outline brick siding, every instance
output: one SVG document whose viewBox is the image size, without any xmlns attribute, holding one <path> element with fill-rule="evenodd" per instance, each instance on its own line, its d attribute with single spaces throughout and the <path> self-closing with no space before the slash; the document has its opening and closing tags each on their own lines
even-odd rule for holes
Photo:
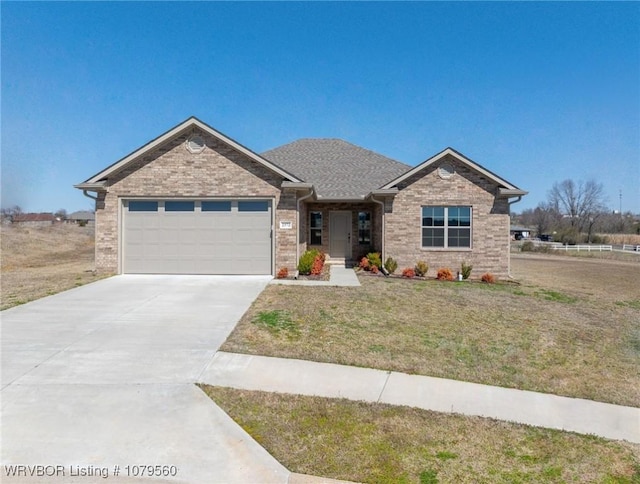
<svg viewBox="0 0 640 484">
<path fill-rule="evenodd" d="M 447 157 L 403 182 L 399 187 L 400 191 L 392 201 L 392 210 L 387 209 L 386 220 L 386 255 L 394 257 L 398 262 L 400 270 L 406 267 L 413 267 L 418 260 L 425 260 L 429 265 L 429 275 L 434 276 L 439 267 L 448 267 L 455 273 L 459 270 L 462 262 L 471 263 L 473 267 L 472 277 L 479 277 L 487 271 L 501 278 L 507 277 L 509 270 L 509 206 L 506 199 L 496 199 L 497 185 L 483 175 L 474 171 L 452 157 Z M 452 206 L 459 205 L 472 207 L 472 249 L 447 249 L 421 248 L 421 206 Z M 437 168 L 446 161 L 454 167 L 456 174 L 448 179 L 443 179 L 438 175 Z"/>
</svg>

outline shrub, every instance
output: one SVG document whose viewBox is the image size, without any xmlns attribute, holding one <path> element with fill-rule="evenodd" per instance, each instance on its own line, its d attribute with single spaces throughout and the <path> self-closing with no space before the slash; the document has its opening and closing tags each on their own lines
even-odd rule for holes
<svg viewBox="0 0 640 484">
<path fill-rule="evenodd" d="M 522 243 L 521 247 L 521 251 L 524 252 L 530 252 L 535 251 L 535 244 L 531 241 L 526 241 Z"/>
<path fill-rule="evenodd" d="M 492 284 L 495 282 L 495 278 L 493 274 L 489 273 L 484 273 L 481 278 L 482 282 L 489 283 L 487 284 Z"/>
<path fill-rule="evenodd" d="M 428 271 L 428 264 L 424 261 L 420 260 L 416 263 L 415 268 L 415 274 L 420 277 L 424 277 Z"/>
<path fill-rule="evenodd" d="M 440 280 L 454 281 L 454 276 L 452 272 L 449 268 L 439 268 L 437 272 L 437 279 Z"/>
<path fill-rule="evenodd" d="M 298 266 L 298 271 L 302 274 L 306 275 L 310 274 L 315 260 L 320 253 L 317 249 L 312 249 L 304 252 L 299 261 Z"/>
<path fill-rule="evenodd" d="M 279 270 L 277 274 L 277 279 L 284 279 L 288 277 L 288 268 L 284 267 Z"/>
<path fill-rule="evenodd" d="M 361 258 L 359 265 L 360 269 L 367 270 L 370 268 L 369 261 L 366 256 Z"/>
<path fill-rule="evenodd" d="M 402 272 L 402 276 L 408 278 L 414 278 L 415 276 L 415 272 L 413 268 L 404 268 Z"/>
<path fill-rule="evenodd" d="M 325 258 L 325 254 L 321 252 L 319 252 L 314 259 L 311 270 L 311 275 L 320 275 L 322 272 L 324 266 Z"/>
<path fill-rule="evenodd" d="M 467 280 L 470 276 L 473 266 L 464 262 L 462 262 L 461 267 L 461 271 L 463 279 Z"/>
<path fill-rule="evenodd" d="M 374 274 L 378 274 L 379 272 L 379 270 L 377 266 L 373 265 L 372 267 L 371 265 L 371 272 Z"/>
<path fill-rule="evenodd" d="M 381 254 L 377 252 L 370 252 L 372 253 L 368 253 L 366 257 L 370 266 L 374 266 L 379 269 L 383 266 L 382 265 Z"/>
<path fill-rule="evenodd" d="M 395 261 L 392 257 L 388 257 L 384 265 L 384 266 L 389 273 L 392 274 L 396 271 L 398 266 L 397 261 Z"/>
</svg>

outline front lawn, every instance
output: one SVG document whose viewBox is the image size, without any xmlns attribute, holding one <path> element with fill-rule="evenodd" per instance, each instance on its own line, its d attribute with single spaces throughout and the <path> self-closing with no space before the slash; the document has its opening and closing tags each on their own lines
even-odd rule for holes
<svg viewBox="0 0 640 484">
<path fill-rule="evenodd" d="M 334 287 L 269 286 L 254 303 L 221 349 L 225 351 L 311 360 L 413 373 L 590 399 L 640 407 L 640 297 L 637 292 L 640 281 L 638 265 L 599 261 L 596 265 L 575 258 L 567 262 L 562 258 L 546 257 L 543 271 L 536 276 L 536 260 L 513 259 L 514 272 L 523 271 L 523 284 L 510 283 L 491 285 L 474 282 L 421 281 L 361 276 L 362 287 Z"/>
<path fill-rule="evenodd" d="M 484 418 L 445 414 L 412 408 L 324 398 L 236 390 L 204 385 L 205 392 L 290 471 L 359 482 L 394 483 L 414 482 L 424 484 L 440 482 L 473 483 L 556 482 L 633 483 L 640 482 L 640 446 L 587 436 L 502 422 Z"/>
</svg>

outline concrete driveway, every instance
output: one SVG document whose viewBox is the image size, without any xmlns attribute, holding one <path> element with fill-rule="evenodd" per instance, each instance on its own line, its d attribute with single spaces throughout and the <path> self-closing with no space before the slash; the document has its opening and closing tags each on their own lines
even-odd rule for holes
<svg viewBox="0 0 640 484">
<path fill-rule="evenodd" d="M 126 276 L 114 277 L 1 312 L 2 363 L 1 478 L 1 482 L 104 482 L 105 472 L 111 482 L 132 482 L 144 476 L 143 482 L 287 482 L 289 473 L 234 423 L 194 385 L 240 317 L 269 281 L 269 277 L 181 276 Z M 141 466 L 156 466 L 150 479 L 149 468 Z M 10 473 L 24 475 L 10 479 Z"/>
</svg>

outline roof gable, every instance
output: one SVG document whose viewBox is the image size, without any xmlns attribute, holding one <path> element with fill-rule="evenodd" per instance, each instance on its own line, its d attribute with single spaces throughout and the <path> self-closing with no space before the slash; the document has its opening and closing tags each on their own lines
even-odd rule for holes
<svg viewBox="0 0 640 484">
<path fill-rule="evenodd" d="M 339 139 L 325 139 L 305 138 L 262 153 L 262 156 L 307 182 L 313 183 L 318 199 L 359 199 L 363 198 L 389 180 L 399 176 L 410 168 L 409 166 L 377 153 Z"/>
<path fill-rule="evenodd" d="M 511 191 L 516 192 L 522 192 L 519 188 L 512 184 L 450 147 L 435 155 L 401 175 L 382 186 L 381 189 L 390 189 L 398 185 L 412 176 L 434 164 L 446 157 L 451 156 L 463 163 L 473 170 L 483 175 L 498 185 L 498 187 L 506 193 Z M 517 195 L 520 193 L 514 193 Z M 525 194 L 526 192 L 521 193 Z"/>
<path fill-rule="evenodd" d="M 119 160 L 103 170 L 88 179 L 75 187 L 85 189 L 91 185 L 98 185 L 106 179 L 120 171 L 146 153 L 173 139 L 189 129 L 196 127 L 221 141 L 241 153 L 272 171 L 280 175 L 289 181 L 296 182 L 300 182 L 301 180 L 259 155 L 232 139 L 221 133 L 195 117 L 191 117 L 183 122 Z"/>
</svg>

